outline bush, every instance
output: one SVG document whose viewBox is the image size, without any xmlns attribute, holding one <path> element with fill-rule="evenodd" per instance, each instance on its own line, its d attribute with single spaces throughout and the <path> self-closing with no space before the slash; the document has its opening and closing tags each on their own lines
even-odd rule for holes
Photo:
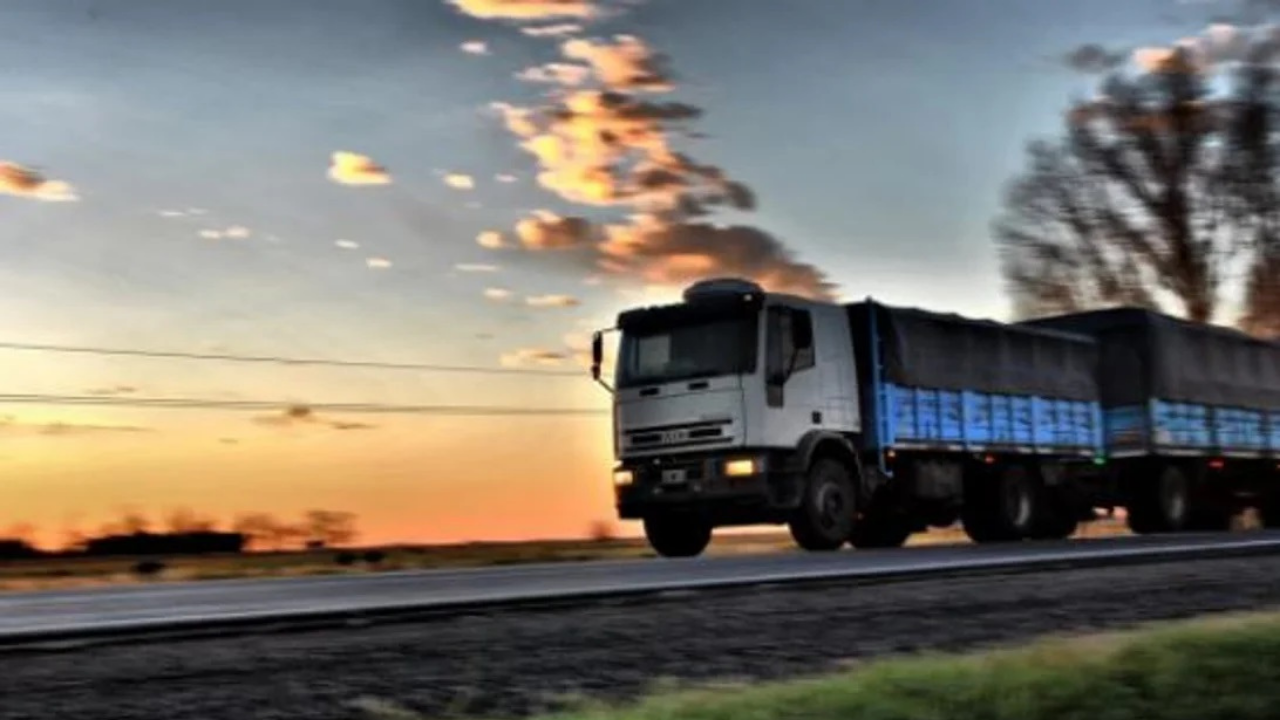
<svg viewBox="0 0 1280 720">
<path fill-rule="evenodd" d="M 357 554 L 350 552 L 344 551 L 339 553 L 335 557 L 335 562 L 339 565 L 344 566 L 353 566 L 358 560 Z"/>
<path fill-rule="evenodd" d="M 380 564 L 386 560 L 386 553 L 381 550 L 369 550 L 364 553 L 364 560 L 367 564 L 376 565 Z"/>
<path fill-rule="evenodd" d="M 133 566 L 132 570 L 135 575 L 144 578 L 148 578 L 158 576 L 166 569 L 166 565 L 162 562 L 157 560 L 144 560 L 138 562 Z"/>
</svg>

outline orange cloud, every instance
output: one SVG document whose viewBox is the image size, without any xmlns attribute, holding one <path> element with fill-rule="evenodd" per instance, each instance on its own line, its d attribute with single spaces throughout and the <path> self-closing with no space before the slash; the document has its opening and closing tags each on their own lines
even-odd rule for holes
<svg viewBox="0 0 1280 720">
<path fill-rule="evenodd" d="M 510 290 L 503 288 L 486 288 L 483 293 L 485 298 L 494 301 L 502 302 L 510 299 L 512 294 Z"/>
<path fill-rule="evenodd" d="M 519 221 L 516 227 L 516 235 L 524 246 L 531 249 L 567 249 L 591 243 L 593 227 L 589 221 L 578 217 L 563 217 L 546 210 L 535 210 L 533 216 Z"/>
<path fill-rule="evenodd" d="M 562 43 L 561 54 L 574 63 L 558 63 L 525 72 L 530 79 L 557 81 L 566 87 L 542 107 L 517 107 L 504 103 L 492 103 L 507 128 L 537 163 L 539 185 L 567 203 L 624 209 L 629 221 L 597 224 L 584 218 L 539 211 L 515 224 L 515 234 L 524 250 L 580 250 L 568 256 L 591 267 L 648 283 L 683 282 L 715 273 L 743 274 L 770 288 L 808 296 L 831 297 L 834 288 L 814 266 L 798 262 L 782 241 L 755 227 L 714 225 L 706 219 L 719 209 L 755 210 L 755 193 L 717 166 L 699 162 L 675 147 L 675 138 L 693 136 L 690 124 L 701 117 L 702 109 L 685 103 L 654 100 L 644 96 L 675 89 L 667 59 L 633 35 L 618 35 L 608 41 L 574 39 Z M 590 77 L 563 67 L 590 67 Z"/>
<path fill-rule="evenodd" d="M 531 296 L 526 299 L 526 304 L 532 307 L 547 308 L 558 308 L 575 307 L 581 304 L 578 299 L 571 296 L 560 294 L 548 294 L 550 295 Z"/>
<path fill-rule="evenodd" d="M 614 90 L 664 92 L 674 89 L 670 74 L 666 67 L 667 59 L 654 53 L 638 38 L 628 35 L 618 35 L 613 43 L 595 42 L 583 39 L 575 39 L 565 42 L 562 51 L 566 58 L 587 62 L 603 85 Z"/>
<path fill-rule="evenodd" d="M 65 182 L 46 179 L 39 171 L 13 162 L 0 161 L 0 193 L 23 198 L 49 202 L 71 202 L 79 199 L 74 189 Z"/>
<path fill-rule="evenodd" d="M 485 19 L 536 20 L 565 17 L 588 18 L 595 15 L 596 11 L 591 0 L 448 0 L 463 12 L 474 17 Z"/>
<path fill-rule="evenodd" d="M 333 181 L 340 184 L 357 186 L 386 185 L 391 183 L 391 177 L 386 168 L 376 163 L 369 157 L 354 153 L 339 150 L 331 155 L 331 162 L 328 172 L 328 177 Z"/>
</svg>

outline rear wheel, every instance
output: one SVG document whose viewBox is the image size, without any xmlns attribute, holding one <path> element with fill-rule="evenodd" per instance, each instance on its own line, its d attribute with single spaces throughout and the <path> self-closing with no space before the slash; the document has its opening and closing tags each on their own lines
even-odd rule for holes
<svg viewBox="0 0 1280 720">
<path fill-rule="evenodd" d="M 644 517 L 644 530 L 650 546 L 660 555 L 666 557 L 692 557 L 700 555 L 709 544 L 712 536 L 712 529 L 709 523 L 695 516 L 672 515 L 656 515 Z"/>
<path fill-rule="evenodd" d="M 1010 465 L 1001 471 L 970 478 L 966 490 L 962 519 L 966 534 L 975 542 L 982 543 L 1015 541 L 1032 536 L 1043 514 L 1043 501 L 1040 484 L 1032 471 L 1022 465 Z"/>
<path fill-rule="evenodd" d="M 1136 482 L 1129 490 L 1131 497 L 1127 508 L 1128 524 L 1133 533 L 1150 534 L 1182 531 L 1190 528 L 1192 517 L 1193 491 L 1191 482 L 1182 470 L 1174 466 L 1163 467 L 1154 481 L 1144 478 Z"/>
<path fill-rule="evenodd" d="M 836 551 L 849 540 L 853 531 L 855 514 L 855 494 L 849 471 L 843 463 L 827 458 L 819 458 L 810 468 L 800 506 L 792 516 L 789 526 L 793 538 L 800 547 L 809 551 Z"/>
</svg>

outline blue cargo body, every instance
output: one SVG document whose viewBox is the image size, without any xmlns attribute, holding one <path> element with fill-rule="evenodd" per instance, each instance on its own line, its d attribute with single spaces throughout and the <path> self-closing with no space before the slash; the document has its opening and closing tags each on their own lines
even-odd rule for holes
<svg viewBox="0 0 1280 720">
<path fill-rule="evenodd" d="M 886 408 L 875 425 L 885 447 L 979 452 L 993 450 L 1024 453 L 1067 453 L 1093 456 L 1102 452 L 1102 423 L 1100 405 L 1093 402 L 1025 396 L 1002 395 L 969 391 L 942 391 L 885 384 Z"/>
<path fill-rule="evenodd" d="M 1148 455 L 1191 456 L 1280 457 L 1280 346 L 1227 328 L 1188 322 L 1142 309 L 1122 308 L 1045 318 L 1025 323 L 1030 326 L 1052 328 L 1090 335 L 1099 342 L 1100 362 L 1098 381 L 1104 408 L 1105 442 L 1112 457 Z"/>
<path fill-rule="evenodd" d="M 1105 413 L 1107 443 L 1113 456 L 1152 454 L 1216 455 L 1246 457 L 1280 457 L 1280 412 L 1153 400 L 1146 405 L 1109 409 Z"/>
<path fill-rule="evenodd" d="M 1103 415 L 1096 380 L 1096 342 L 1086 336 L 885 306 L 868 301 L 849 306 L 863 402 L 865 442 L 879 455 L 882 470 L 888 472 L 883 456 L 895 449 L 944 452 L 996 452 L 1058 457 L 1094 458 L 1104 453 Z"/>
</svg>

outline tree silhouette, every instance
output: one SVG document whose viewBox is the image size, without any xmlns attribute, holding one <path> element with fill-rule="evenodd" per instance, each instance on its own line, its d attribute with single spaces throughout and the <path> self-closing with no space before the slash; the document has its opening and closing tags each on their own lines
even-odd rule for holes
<svg viewBox="0 0 1280 720">
<path fill-rule="evenodd" d="M 168 532 L 179 534 L 183 533 L 206 532 L 215 530 L 217 526 L 216 520 L 198 515 L 195 511 L 187 508 L 180 508 L 170 513 L 166 523 Z"/>
<path fill-rule="evenodd" d="M 340 511 L 312 510 L 306 513 L 305 524 L 308 540 L 327 547 L 349 544 L 357 535 L 355 525 L 356 519 L 353 513 Z"/>
<path fill-rule="evenodd" d="M 1276 160 L 1273 116 L 1280 110 L 1272 72 L 1261 55 L 1246 60 L 1227 98 L 1210 98 L 1203 69 L 1189 52 L 1179 49 L 1136 78 L 1114 75 L 1105 82 L 1099 99 L 1075 105 L 1067 114 L 1066 136 L 1058 142 L 1031 142 L 1028 152 L 1031 167 L 1008 187 L 1004 211 L 994 224 L 1005 274 L 1021 317 L 1120 305 L 1134 305 L 1171 312 L 1199 322 L 1214 320 L 1226 304 L 1223 289 L 1234 266 L 1246 267 L 1244 326 L 1260 331 L 1279 323 L 1275 269 L 1280 266 L 1277 195 L 1280 165 Z"/>
</svg>

